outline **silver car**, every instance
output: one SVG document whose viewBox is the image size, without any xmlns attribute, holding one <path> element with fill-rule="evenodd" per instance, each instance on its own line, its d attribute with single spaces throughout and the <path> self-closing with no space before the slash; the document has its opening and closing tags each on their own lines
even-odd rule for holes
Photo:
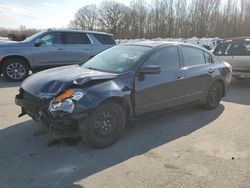
<svg viewBox="0 0 250 188">
<path fill-rule="evenodd" d="M 234 40 L 228 40 L 221 43 L 216 47 L 213 53 L 217 56 L 222 60 L 229 63 L 232 67 L 233 71 L 233 76 L 237 79 L 239 79 L 250 78 L 250 39 L 236 39 Z"/>
<path fill-rule="evenodd" d="M 104 50 L 108 49 L 116 44 L 111 34 L 100 32 L 77 30 L 50 30 L 40 32 L 32 36 L 21 42 L 15 43 L 8 43 L 0 44 L 0 74 L 2 74 L 8 79 L 12 81 L 22 81 L 29 75 L 29 71 L 37 71 L 48 68 L 66 65 L 78 64 L 82 64 L 97 54 Z"/>
</svg>

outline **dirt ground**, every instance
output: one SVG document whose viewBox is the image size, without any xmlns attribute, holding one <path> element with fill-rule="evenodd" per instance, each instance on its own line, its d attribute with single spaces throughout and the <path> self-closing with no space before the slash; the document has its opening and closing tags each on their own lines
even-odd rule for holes
<svg viewBox="0 0 250 188">
<path fill-rule="evenodd" d="M 210 187 L 245 188 L 250 187 L 250 81 L 233 81 L 227 95 L 216 110 L 207 111 L 197 107 L 187 107 L 183 109 L 165 113 L 159 116 L 135 122 L 135 127 L 126 130 L 122 139 L 116 144 L 106 149 L 98 150 L 88 147 L 81 141 L 70 139 L 57 141 L 52 135 L 33 136 L 38 127 L 29 117 L 16 118 L 21 110 L 14 103 L 14 98 L 18 91 L 19 83 L 10 83 L 0 78 L 0 187 L 59 187 L 94 187 L 99 188 L 128 187 L 150 187 L 154 188 L 159 187 Z"/>
</svg>

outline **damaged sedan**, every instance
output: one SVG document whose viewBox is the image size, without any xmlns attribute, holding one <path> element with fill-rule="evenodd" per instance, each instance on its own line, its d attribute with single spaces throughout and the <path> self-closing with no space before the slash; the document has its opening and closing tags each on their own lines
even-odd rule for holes
<svg viewBox="0 0 250 188">
<path fill-rule="evenodd" d="M 200 103 L 209 109 L 215 109 L 219 104 L 221 99 L 226 93 L 232 77 L 232 70 L 230 65 L 221 61 L 204 49 L 187 44 L 168 42 L 158 42 L 146 41 L 136 43 L 119 45 L 111 48 L 97 55 L 81 66 L 77 65 L 55 68 L 40 72 L 31 76 L 24 81 L 20 88 L 20 92 L 16 97 L 16 104 L 22 107 L 22 113 L 18 116 L 28 115 L 34 120 L 40 122 L 43 127 L 53 132 L 77 132 L 86 142 L 95 147 L 100 148 L 108 147 L 116 142 L 121 136 L 128 121 L 156 112 L 182 105 L 192 103 Z"/>
</svg>

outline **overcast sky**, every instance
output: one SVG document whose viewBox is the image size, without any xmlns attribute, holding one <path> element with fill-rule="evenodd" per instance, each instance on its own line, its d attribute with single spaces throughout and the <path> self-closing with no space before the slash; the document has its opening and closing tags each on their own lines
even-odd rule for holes
<svg viewBox="0 0 250 188">
<path fill-rule="evenodd" d="M 99 4 L 102 0 L 0 0 L 0 27 L 9 28 L 17 28 L 21 25 L 25 25 L 28 28 L 37 28 L 41 29 L 58 27 L 57 28 L 63 27 L 67 27 L 68 23 L 72 20 L 76 11 L 80 8 L 86 5 L 91 4 Z M 119 0 L 118 1 L 122 2 L 126 2 L 126 1 Z"/>
</svg>

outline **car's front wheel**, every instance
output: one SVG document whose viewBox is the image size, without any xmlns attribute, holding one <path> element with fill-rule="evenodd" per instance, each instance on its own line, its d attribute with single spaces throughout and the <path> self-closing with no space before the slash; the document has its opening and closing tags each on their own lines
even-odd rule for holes
<svg viewBox="0 0 250 188">
<path fill-rule="evenodd" d="M 96 109 L 91 113 L 80 127 L 79 127 L 82 138 L 86 140 L 87 143 L 94 147 L 99 148 L 104 148 L 112 145 L 117 141 L 118 141 L 124 131 L 126 120 L 125 112 L 119 104 L 112 102 L 105 102 Z"/>
<path fill-rule="evenodd" d="M 29 67 L 27 63 L 23 59 L 17 58 L 10 58 L 5 61 L 4 61 L 2 69 L 2 74 L 3 72 L 4 77 L 11 81 L 16 81 L 16 82 L 24 80 L 29 74 Z"/>
<path fill-rule="evenodd" d="M 221 82 L 217 81 L 213 83 L 211 87 L 210 87 L 208 92 L 206 101 L 205 106 L 208 109 L 214 109 L 218 107 L 223 96 L 223 86 Z"/>
</svg>

